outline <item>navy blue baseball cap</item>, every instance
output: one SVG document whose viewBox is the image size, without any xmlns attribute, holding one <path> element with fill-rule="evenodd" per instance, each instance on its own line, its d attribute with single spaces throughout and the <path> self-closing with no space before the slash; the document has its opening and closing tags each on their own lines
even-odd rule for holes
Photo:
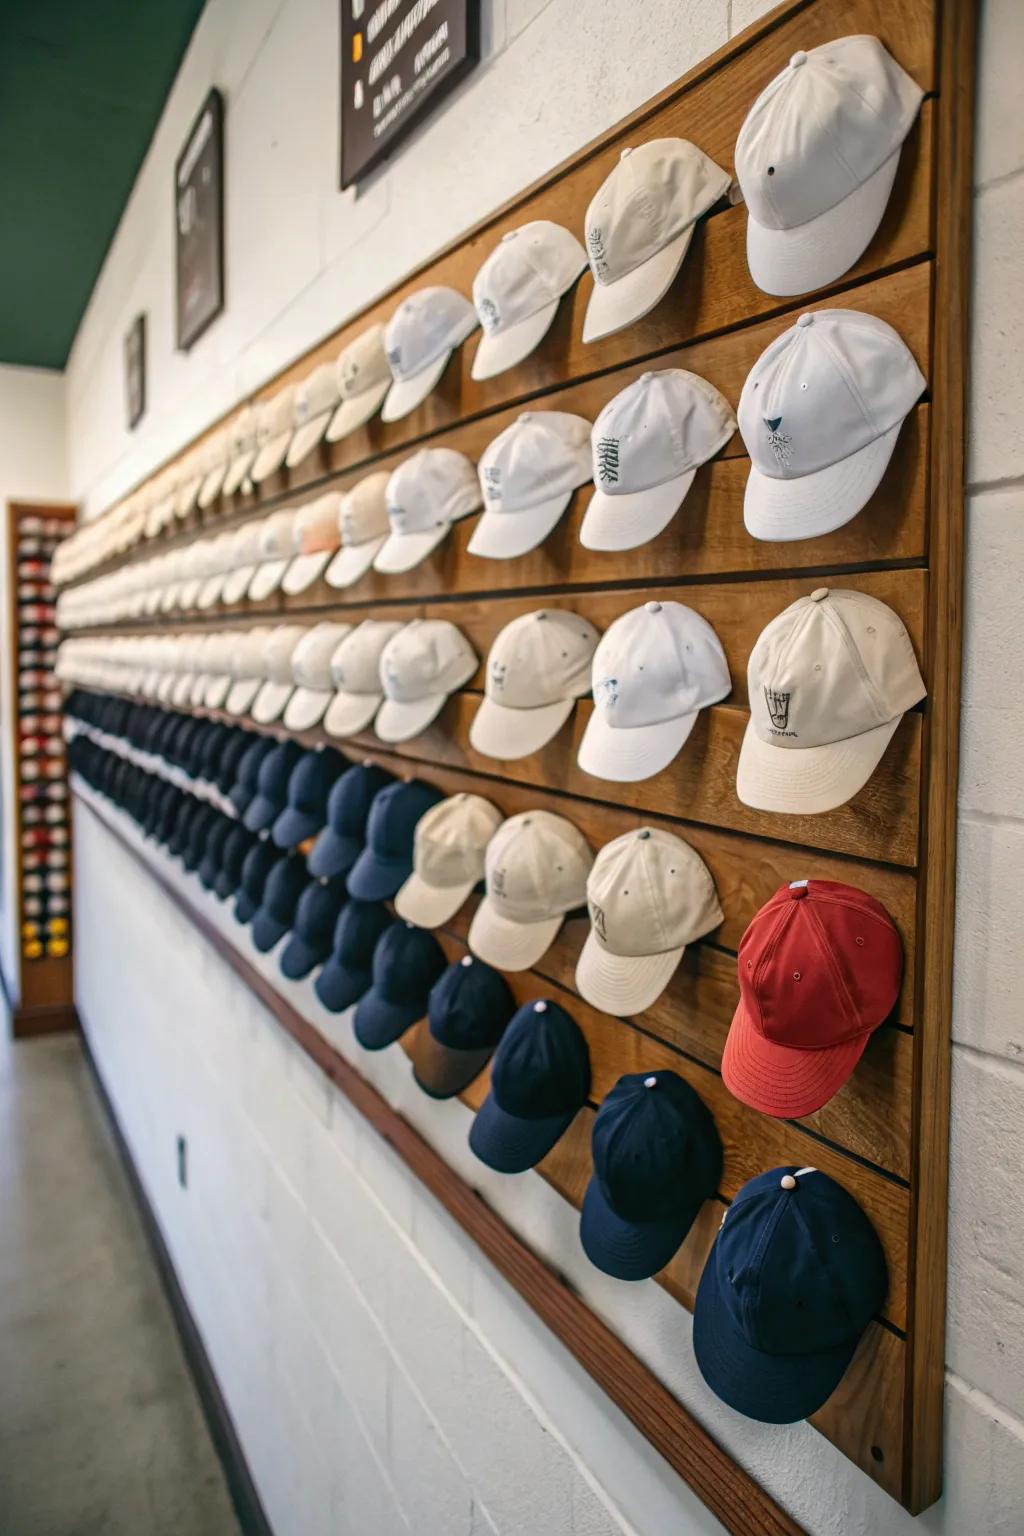
<svg viewBox="0 0 1024 1536">
<path fill-rule="evenodd" d="M 413 1036 L 411 1054 L 415 1079 L 419 1087 L 433 1098 L 446 1099 L 456 1096 L 479 1074 L 493 1053 L 515 1011 L 515 1000 L 504 977 L 489 965 L 468 953 L 447 968 L 429 993 L 427 1017 L 419 1022 Z"/>
<path fill-rule="evenodd" d="M 272 738 L 263 736 L 250 736 L 249 742 L 239 761 L 234 782 L 227 792 L 229 799 L 239 814 L 243 815 L 256 795 L 259 772 L 263 761 L 273 749 L 275 744 Z"/>
<path fill-rule="evenodd" d="M 231 729 L 225 724 L 218 722 L 206 722 L 206 728 L 196 747 L 193 756 L 193 767 L 194 775 L 208 782 L 215 782 L 221 756 L 227 745 L 231 734 Z"/>
<path fill-rule="evenodd" d="M 863 1332 L 884 1303 L 889 1286 L 884 1253 L 870 1220 L 848 1192 L 826 1175 L 812 1168 L 779 1167 L 757 1176 L 742 1187 L 728 1209 L 704 1268 L 695 1301 L 693 1339 L 697 1363 L 707 1383 L 725 1403 L 749 1417 L 768 1423 L 790 1423 L 809 1417 L 828 1400 L 847 1370 Z"/>
<path fill-rule="evenodd" d="M 327 746 L 306 751 L 293 769 L 288 781 L 286 805 L 274 821 L 271 835 L 279 847 L 291 848 L 313 836 L 325 825 L 328 793 L 347 766 L 347 760 L 337 749 Z"/>
<path fill-rule="evenodd" d="M 214 781 L 224 794 L 228 794 L 235 782 L 242 759 L 252 744 L 253 736 L 240 727 L 229 727 L 227 738 L 223 745 L 217 762 L 214 766 Z"/>
<path fill-rule="evenodd" d="M 224 847 L 228 836 L 236 827 L 234 820 L 217 812 L 214 820 L 208 831 L 198 867 L 199 878 L 205 889 L 213 891 L 220 866 Z"/>
<path fill-rule="evenodd" d="M 309 881 L 304 859 L 298 854 L 282 855 L 267 876 L 260 905 L 252 921 L 252 937 L 256 948 L 263 952 L 270 951 L 293 925 L 299 900 Z"/>
<path fill-rule="evenodd" d="M 183 849 L 183 861 L 185 869 L 190 872 L 197 872 L 205 854 L 208 838 L 212 832 L 221 814 L 209 805 L 199 802 L 199 808 L 191 820 L 187 841 Z"/>
<path fill-rule="evenodd" d="M 268 840 L 257 840 L 244 859 L 240 884 L 233 914 L 240 923 L 248 923 L 253 919 L 261 904 L 265 885 L 270 872 L 285 857 Z"/>
<path fill-rule="evenodd" d="M 349 767 L 335 782 L 328 797 L 326 811 L 326 825 L 322 828 L 308 857 L 308 866 L 313 876 L 330 878 L 348 874 L 365 846 L 367 818 L 374 798 L 385 788 L 395 782 L 393 775 L 373 762 L 368 761 Z"/>
<path fill-rule="evenodd" d="M 366 826 L 366 844 L 349 873 L 348 887 L 351 894 L 362 900 L 381 900 L 393 897 L 412 872 L 415 827 L 422 815 L 444 797 L 439 790 L 421 781 L 413 779 L 394 783 L 382 790 L 372 802 Z"/>
<path fill-rule="evenodd" d="M 600 1106 L 592 1131 L 593 1174 L 586 1191 L 581 1213 L 580 1234 L 582 1246 L 595 1267 L 620 1280 L 640 1280 L 654 1275 L 669 1262 L 681 1244 L 706 1199 L 715 1196 L 721 1176 L 722 1148 L 713 1118 L 696 1092 L 675 1072 L 664 1070 L 651 1073 L 623 1074 Z"/>
<path fill-rule="evenodd" d="M 359 1000 L 354 1019 L 355 1036 L 360 1045 L 369 1050 L 382 1049 L 398 1040 L 405 1031 L 426 1013 L 431 989 L 444 970 L 446 962 L 444 953 L 433 934 L 398 920 L 387 930 L 374 950 L 371 989 Z"/>
<path fill-rule="evenodd" d="M 394 921 L 384 903 L 362 902 L 350 897 L 341 912 L 335 928 L 331 952 L 314 983 L 314 990 L 325 1008 L 334 1013 L 340 1013 L 358 1001 L 372 986 L 372 963 L 375 946 Z"/>
<path fill-rule="evenodd" d="M 220 858 L 220 865 L 214 881 L 214 891 L 221 900 L 225 900 L 235 892 L 240 886 L 245 859 L 255 843 L 254 835 L 237 822 L 232 826 L 223 846 Z"/>
<path fill-rule="evenodd" d="M 497 1047 L 491 1069 L 490 1092 L 470 1125 L 469 1147 L 482 1162 L 500 1173 L 519 1173 L 537 1165 L 563 1135 L 587 1100 L 591 1082 L 589 1051 L 581 1030 L 571 1016 L 554 1001 L 542 999 L 524 1004 L 515 1014 Z"/>
<path fill-rule="evenodd" d="M 331 953 L 334 933 L 339 914 L 348 897 L 343 882 L 328 882 L 312 881 L 301 894 L 296 909 L 292 932 L 280 958 L 280 970 L 287 979 L 297 980 L 306 976 Z"/>
<path fill-rule="evenodd" d="M 288 783 L 292 771 L 303 754 L 303 748 L 295 741 L 288 739 L 276 743 L 259 765 L 256 792 L 244 813 L 243 822 L 250 831 L 259 832 L 270 827 L 286 803 Z"/>
</svg>

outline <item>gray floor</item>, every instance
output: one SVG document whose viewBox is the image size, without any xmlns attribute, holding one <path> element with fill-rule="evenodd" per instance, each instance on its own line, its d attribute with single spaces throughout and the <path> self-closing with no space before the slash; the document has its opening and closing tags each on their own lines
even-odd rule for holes
<svg viewBox="0 0 1024 1536">
<path fill-rule="evenodd" d="M 0 1536 L 235 1536 L 239 1529 L 121 1164 L 75 1037 L 13 1043 L 0 1015 Z"/>
</svg>

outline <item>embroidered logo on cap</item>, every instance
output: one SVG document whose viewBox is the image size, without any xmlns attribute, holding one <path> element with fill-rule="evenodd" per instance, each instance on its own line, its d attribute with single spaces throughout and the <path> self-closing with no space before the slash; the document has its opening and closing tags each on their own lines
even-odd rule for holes
<svg viewBox="0 0 1024 1536">
<path fill-rule="evenodd" d="M 477 300 L 477 309 L 481 324 L 485 331 L 492 332 L 500 325 L 501 319 L 500 311 L 494 300 L 489 297 L 482 297 Z"/>
<path fill-rule="evenodd" d="M 776 734 L 787 734 L 795 736 L 795 732 L 788 731 L 790 702 L 792 696 L 791 692 L 779 692 L 772 690 L 765 686 L 763 692 L 771 720 Z"/>
<path fill-rule="evenodd" d="M 768 430 L 768 440 L 769 446 L 778 463 L 784 466 L 789 464 L 792 458 L 791 449 L 792 438 L 782 433 L 778 430 L 781 424 L 782 418 L 763 418 L 764 423 Z"/>
<path fill-rule="evenodd" d="M 592 901 L 588 904 L 592 925 L 602 939 L 606 939 L 606 919 L 604 909 Z"/>
<path fill-rule="evenodd" d="M 600 228 L 594 227 L 587 232 L 586 238 L 588 253 L 596 275 L 599 280 L 604 281 L 608 273 L 608 267 L 604 233 Z"/>
<path fill-rule="evenodd" d="M 599 696 L 607 707 L 613 707 L 618 701 L 618 678 L 610 677 L 601 680 L 594 688 L 595 699 Z"/>
<path fill-rule="evenodd" d="M 498 691 L 502 691 L 505 687 L 507 676 L 507 664 L 497 660 L 492 660 L 489 669 L 490 684 Z"/>
<path fill-rule="evenodd" d="M 603 437 L 597 443 L 597 462 L 599 479 L 604 482 L 612 482 L 617 483 L 619 478 L 619 439 Z"/>
</svg>

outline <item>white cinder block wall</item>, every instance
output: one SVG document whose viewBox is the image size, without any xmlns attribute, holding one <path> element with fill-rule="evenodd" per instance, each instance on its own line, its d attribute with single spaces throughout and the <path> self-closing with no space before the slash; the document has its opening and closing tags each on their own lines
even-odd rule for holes
<svg viewBox="0 0 1024 1536">
<path fill-rule="evenodd" d="M 352 1112 L 310 1069 L 241 986 L 93 819 L 83 814 L 75 831 L 78 989 L 101 1070 L 116 1103 L 235 1416 L 277 1536 L 415 1531 L 417 1536 L 701 1533 L 718 1529 Z M 73 490 L 96 512 L 220 413 L 454 234 L 684 71 L 764 9 L 759 0 L 651 0 L 641 9 L 605 0 L 483 0 L 486 60 L 435 122 L 357 197 L 335 192 L 336 4 L 326 0 L 210 0 L 79 333 L 68 372 L 69 450 Z M 960 877 L 956 983 L 946 1498 L 915 1523 L 808 1427 L 755 1427 L 711 1400 L 693 1369 L 687 1317 L 653 1284 L 624 1288 L 602 1278 L 581 1260 L 572 1213 L 538 1177 L 487 1181 L 465 1154 L 465 1110 L 422 1103 L 397 1052 L 362 1066 L 611 1323 L 814 1536 L 1021 1535 L 1024 1505 L 1024 1085 L 1021 960 L 1024 708 L 1015 678 L 1023 621 L 1018 570 L 1024 550 L 1024 453 L 1018 428 L 1024 312 L 1024 133 L 1018 100 L 1024 12 L 1019 0 L 982 0 Z M 216 81 L 228 94 L 228 310 L 186 360 L 171 351 L 170 165 L 206 88 Z M 121 336 L 140 307 L 150 312 L 150 413 L 133 439 L 122 431 Z M 352 1051 L 348 1029 L 321 1014 L 306 987 L 295 994 L 344 1050 Z M 187 1194 L 175 1184 L 175 1137 L 187 1135 L 192 1169 Z"/>
</svg>

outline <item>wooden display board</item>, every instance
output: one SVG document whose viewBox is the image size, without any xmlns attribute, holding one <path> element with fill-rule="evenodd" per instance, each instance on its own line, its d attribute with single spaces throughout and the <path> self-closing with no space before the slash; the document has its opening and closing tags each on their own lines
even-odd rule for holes
<svg viewBox="0 0 1024 1536">
<path fill-rule="evenodd" d="M 590 1042 L 594 1100 L 539 1171 L 577 1206 L 589 1175 L 589 1131 L 596 1105 L 622 1072 L 671 1067 L 694 1085 L 714 1113 L 726 1152 L 722 1187 L 659 1282 L 688 1308 L 724 1206 L 746 1178 L 780 1163 L 817 1166 L 849 1188 L 871 1218 L 888 1256 L 890 1295 L 839 1389 L 812 1422 L 867 1474 L 914 1513 L 941 1493 L 950 1008 L 961 614 L 964 386 L 974 39 L 974 6 L 949 0 L 807 0 L 784 5 L 438 257 L 269 385 L 265 395 L 300 378 L 426 282 L 469 291 L 473 275 L 505 230 L 544 216 L 581 231 L 585 207 L 627 143 L 679 134 L 731 169 L 737 132 L 750 102 L 795 52 L 852 33 L 875 33 L 927 93 L 904 149 L 885 219 L 861 260 L 831 288 L 794 303 L 759 292 L 746 270 L 744 208 L 719 204 L 702 224 L 669 295 L 636 325 L 587 347 L 580 340 L 590 276 L 564 301 L 542 346 L 519 367 L 481 384 L 470 379 L 475 337 L 455 356 L 434 393 L 409 417 L 388 427 L 378 419 L 258 489 L 222 500 L 124 558 L 138 559 L 393 466 L 419 444 L 456 447 L 476 462 L 486 444 L 525 407 L 567 409 L 589 417 L 646 367 L 684 366 L 712 381 L 735 406 L 746 373 L 767 344 L 808 308 L 848 306 L 878 315 L 900 330 L 930 385 L 905 423 L 886 476 L 866 510 L 834 534 L 797 543 L 756 543 L 743 530 L 742 497 L 749 464 L 738 434 L 697 477 L 682 511 L 653 543 L 618 556 L 587 551 L 577 540 L 589 487 L 543 546 L 520 560 L 494 563 L 467 554 L 471 526 L 461 522 L 433 557 L 406 576 L 369 575 L 342 594 L 322 584 L 293 600 L 279 596 L 197 619 L 170 615 L 153 628 L 207 628 L 280 616 L 448 616 L 464 630 L 481 658 L 508 619 L 535 606 L 570 606 L 603 630 L 615 616 L 653 597 L 671 596 L 703 613 L 722 638 L 734 685 L 730 698 L 702 714 L 684 750 L 665 772 L 637 784 L 605 785 L 578 770 L 574 754 L 591 706 L 584 700 L 554 742 L 532 758 L 502 765 L 472 752 L 466 732 L 482 687 L 482 670 L 423 736 L 386 753 L 371 734 L 358 740 L 382 763 L 451 791 L 478 790 L 507 814 L 542 805 L 572 819 L 595 848 L 641 821 L 676 829 L 709 864 L 726 915 L 720 928 L 689 951 L 672 985 L 647 1014 L 627 1021 L 594 1011 L 573 993 L 574 963 L 587 925 L 570 921 L 535 971 L 511 979 L 519 998 L 559 989 Z M 732 1099 L 717 1070 L 736 999 L 735 950 L 749 919 L 783 882 L 804 877 L 843 879 L 883 902 L 903 938 L 907 966 L 893 1020 L 875 1033 L 853 1078 L 828 1105 L 800 1122 L 773 1121 Z M 906 715 L 874 776 L 848 805 L 819 817 L 772 815 L 741 806 L 735 794 L 736 760 L 747 717 L 746 660 L 763 626 L 793 600 L 822 585 L 853 587 L 884 600 L 907 624 L 929 690 L 926 704 Z M 471 904 L 441 937 L 451 957 L 463 953 Z M 488 1089 L 485 1076 L 465 1096 L 477 1105 Z"/>
</svg>

